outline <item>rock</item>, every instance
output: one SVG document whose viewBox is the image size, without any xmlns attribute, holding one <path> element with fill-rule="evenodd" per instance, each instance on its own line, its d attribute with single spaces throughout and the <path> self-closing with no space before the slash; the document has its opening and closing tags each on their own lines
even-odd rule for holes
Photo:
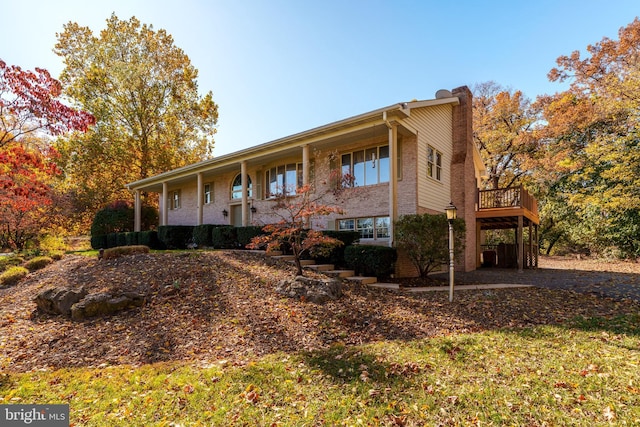
<svg viewBox="0 0 640 427">
<path fill-rule="evenodd" d="M 342 294 L 342 283 L 338 280 L 333 278 L 321 279 L 309 278 L 302 276 L 297 276 L 293 279 L 283 279 L 276 287 L 276 292 L 289 297 L 308 301 L 319 304 L 325 303 L 326 301 L 333 300 L 340 298 Z"/>
<path fill-rule="evenodd" d="M 71 306 L 81 300 L 87 295 L 87 291 L 82 287 L 78 290 L 62 287 L 64 288 L 51 288 L 44 291 L 37 295 L 34 300 L 41 311 L 51 314 L 62 314 L 67 316 L 71 314 Z"/>
<path fill-rule="evenodd" d="M 71 317 L 75 320 L 81 320 L 92 317 L 112 314 L 130 308 L 143 306 L 144 300 L 144 295 L 128 292 L 118 295 L 113 295 L 109 293 L 100 293 L 90 294 L 80 301 L 71 306 Z"/>
</svg>

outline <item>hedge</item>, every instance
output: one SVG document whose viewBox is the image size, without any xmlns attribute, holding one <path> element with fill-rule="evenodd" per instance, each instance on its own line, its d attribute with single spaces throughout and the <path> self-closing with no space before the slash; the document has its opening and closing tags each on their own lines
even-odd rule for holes
<svg viewBox="0 0 640 427">
<path fill-rule="evenodd" d="M 153 230 L 148 231 L 119 233 L 111 233 L 107 235 L 103 235 L 91 236 L 91 248 L 95 250 L 111 248 L 121 246 L 127 246 L 142 245 L 147 246 L 152 249 L 164 249 L 163 244 L 159 241 L 157 231 Z M 122 244 L 117 244 L 120 243 L 125 242 Z"/>
<path fill-rule="evenodd" d="M 348 267 L 355 270 L 356 274 L 368 276 L 374 276 L 378 278 L 388 278 L 394 271 L 394 264 L 397 259 L 397 252 L 395 248 L 385 246 L 363 245 L 352 245 L 345 248 L 345 261 Z"/>
<path fill-rule="evenodd" d="M 126 232 L 128 233 L 123 233 L 125 234 L 125 238 L 126 246 L 133 246 L 138 244 L 138 239 L 139 233 L 135 232 Z"/>
<path fill-rule="evenodd" d="M 166 226 L 160 226 L 158 229 L 158 237 L 159 239 L 167 249 L 186 249 L 192 241 L 194 226 L 178 225 L 170 225 Z"/>
<path fill-rule="evenodd" d="M 238 241 L 236 231 L 236 227 L 230 226 L 222 226 L 220 227 L 216 227 L 212 229 L 212 246 L 217 249 L 234 249 L 238 248 Z"/>
<path fill-rule="evenodd" d="M 195 226 L 193 230 L 193 242 L 200 247 L 204 246 L 205 247 L 209 247 L 213 246 L 212 239 L 212 231 L 215 225 L 209 224 L 202 224 L 204 225 Z"/>
<path fill-rule="evenodd" d="M 353 244 L 359 240 L 361 234 L 357 231 L 347 231 L 323 230 L 322 233 L 327 236 L 337 239 L 343 242 L 343 245 L 333 247 L 333 248 L 329 254 L 324 256 L 314 256 L 315 261 L 319 264 L 332 264 L 337 267 L 346 266 L 344 255 L 345 248 Z"/>
<path fill-rule="evenodd" d="M 20 266 L 15 266 L 9 268 L 0 275 L 0 287 L 5 286 L 11 286 L 16 284 L 23 278 L 28 275 L 29 271 L 25 268 Z"/>
<path fill-rule="evenodd" d="M 236 231 L 238 246 L 244 249 L 252 240 L 255 237 L 265 234 L 266 233 L 262 230 L 263 226 L 248 226 L 246 227 L 237 227 Z"/>
</svg>

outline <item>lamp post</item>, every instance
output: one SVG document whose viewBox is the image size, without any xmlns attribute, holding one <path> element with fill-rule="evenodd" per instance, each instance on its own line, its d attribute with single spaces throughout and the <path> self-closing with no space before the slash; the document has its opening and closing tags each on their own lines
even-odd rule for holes
<svg viewBox="0 0 640 427">
<path fill-rule="evenodd" d="M 445 209 L 447 217 L 449 229 L 449 289 L 449 301 L 452 302 L 453 300 L 454 286 L 454 241 L 453 226 L 453 222 L 457 217 L 457 209 L 451 201 L 449 205 Z"/>
</svg>

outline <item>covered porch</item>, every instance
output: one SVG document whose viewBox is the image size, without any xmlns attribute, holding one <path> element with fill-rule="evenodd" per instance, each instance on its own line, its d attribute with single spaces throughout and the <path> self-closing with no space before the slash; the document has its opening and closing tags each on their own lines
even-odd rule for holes
<svg viewBox="0 0 640 427">
<path fill-rule="evenodd" d="M 526 268 L 538 268 L 538 228 L 540 223 L 536 199 L 527 192 L 523 186 L 498 189 L 486 190 L 478 190 L 476 218 L 476 233 L 477 237 L 476 252 L 476 267 L 491 266 L 506 268 L 518 268 L 519 272 Z M 503 243 L 492 245 L 485 245 L 482 236 L 488 230 L 505 230 L 513 228 L 515 237 L 513 243 Z M 524 231 L 526 227 L 528 231 L 528 237 L 525 242 Z"/>
</svg>

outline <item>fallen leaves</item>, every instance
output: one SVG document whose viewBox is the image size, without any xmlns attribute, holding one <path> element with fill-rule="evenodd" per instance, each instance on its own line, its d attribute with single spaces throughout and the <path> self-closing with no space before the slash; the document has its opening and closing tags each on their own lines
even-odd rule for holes
<svg viewBox="0 0 640 427">
<path fill-rule="evenodd" d="M 375 289 L 357 285 L 346 285 L 343 298 L 321 305 L 284 298 L 273 291 L 278 281 L 295 273 L 291 265 L 265 259 L 263 255 L 244 251 L 195 252 L 141 254 L 103 261 L 92 258 L 69 256 L 31 275 L 14 288 L 0 290 L 0 365 L 14 372 L 49 368 L 119 364 L 137 365 L 165 361 L 178 360 L 209 363 L 224 359 L 229 365 L 241 365 L 259 356 L 276 352 L 301 352 L 325 349 L 335 344 L 352 345 L 385 340 L 408 340 L 506 327 L 518 328 L 543 324 L 557 324 L 575 316 L 595 316 L 610 317 L 625 313 L 638 312 L 640 306 L 632 301 L 619 302 L 571 292 L 532 288 L 458 292 L 454 303 L 450 305 L 444 293 L 413 294 Z M 130 291 L 144 293 L 147 298 L 143 307 L 108 317 L 81 322 L 36 313 L 32 298 L 46 287 L 61 284 L 72 287 L 84 286 L 90 291 Z M 429 367 L 415 364 L 391 364 L 383 375 L 412 377 Z M 371 368 L 361 369 L 354 365 L 354 377 L 370 383 L 380 373 Z M 467 355 L 460 344 L 444 349 L 452 360 L 464 360 Z M 581 375 L 599 374 L 599 367 L 585 366 Z M 612 334 L 598 338 L 613 340 Z"/>
</svg>

